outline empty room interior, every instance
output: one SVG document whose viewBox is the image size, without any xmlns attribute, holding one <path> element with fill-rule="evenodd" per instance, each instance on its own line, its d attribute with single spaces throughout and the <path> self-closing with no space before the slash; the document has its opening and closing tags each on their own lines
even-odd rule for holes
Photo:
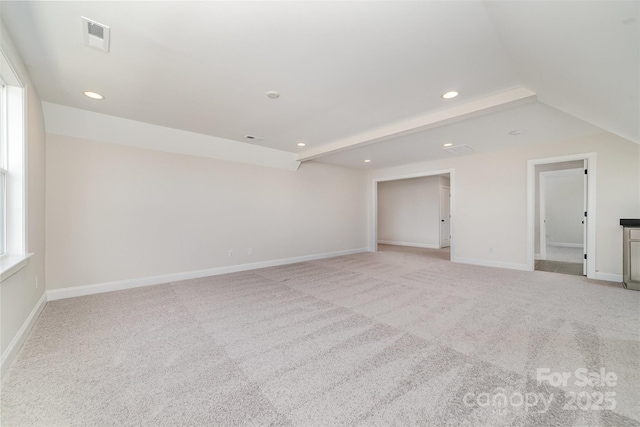
<svg viewBox="0 0 640 427">
<path fill-rule="evenodd" d="M 640 426 L 640 4 L 636 1 L 335 1 L 103 1 L 4 1 L 0 1 L 0 323 L 1 364 L 0 423 L 4 426 L 231 426 L 254 425 L 341 426 L 399 425 Z"/>
</svg>

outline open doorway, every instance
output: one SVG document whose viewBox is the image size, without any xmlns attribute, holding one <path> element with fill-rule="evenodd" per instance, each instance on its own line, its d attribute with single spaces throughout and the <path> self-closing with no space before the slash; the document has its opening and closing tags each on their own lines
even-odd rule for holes
<svg viewBox="0 0 640 427">
<path fill-rule="evenodd" d="M 418 250 L 425 255 L 450 260 L 451 256 L 452 236 L 451 205 L 452 181 L 451 172 L 440 172 L 434 174 L 374 180 L 374 225 L 372 234 L 373 250 L 397 251 Z"/>
<path fill-rule="evenodd" d="M 589 175 L 589 166 L 595 163 L 595 155 L 586 154 L 552 159 L 541 159 L 529 162 L 529 231 L 530 258 L 530 267 L 535 270 L 592 277 L 595 273 L 595 259 L 588 254 L 594 255 L 595 233 L 595 193 L 590 187 L 595 185 L 595 169 Z"/>
<path fill-rule="evenodd" d="M 586 194 L 583 161 L 575 161 L 540 165 L 535 168 L 539 183 L 538 200 L 538 219 L 539 223 L 537 239 L 539 252 L 536 257 L 535 270 L 577 275 L 586 275 L 584 254 L 586 253 L 585 242 L 585 230 L 586 226 L 584 216 L 586 209 Z"/>
</svg>

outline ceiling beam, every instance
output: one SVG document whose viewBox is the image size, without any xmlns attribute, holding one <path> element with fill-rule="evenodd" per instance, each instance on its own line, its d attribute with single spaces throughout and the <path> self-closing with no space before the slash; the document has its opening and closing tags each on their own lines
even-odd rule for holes
<svg viewBox="0 0 640 427">
<path fill-rule="evenodd" d="M 516 88 L 464 103 L 448 109 L 411 118 L 332 142 L 300 152 L 296 160 L 300 162 L 312 160 L 320 157 L 406 135 L 449 124 L 459 121 L 522 105 L 536 100 L 536 94 L 523 87 Z"/>
</svg>

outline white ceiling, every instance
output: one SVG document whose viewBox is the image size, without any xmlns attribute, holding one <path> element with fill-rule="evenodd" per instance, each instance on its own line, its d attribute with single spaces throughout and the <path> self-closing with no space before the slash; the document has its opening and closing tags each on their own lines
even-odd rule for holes
<svg viewBox="0 0 640 427">
<path fill-rule="evenodd" d="M 518 146 L 544 143 L 602 132 L 599 128 L 561 112 L 540 102 L 534 102 L 524 105 L 437 127 L 384 142 L 365 145 L 319 158 L 318 161 L 364 169 L 395 166 L 412 163 L 422 160 L 436 160 L 452 157 L 449 153 L 443 150 L 443 143 L 452 142 L 454 146 L 467 145 L 476 152 L 485 152 Z M 525 130 L 522 134 L 514 136 L 508 133 L 517 130 Z M 364 159 L 369 159 L 372 163 L 364 163 Z"/>
<path fill-rule="evenodd" d="M 375 164 L 426 160 L 442 155 L 441 150 L 424 149 L 424 140 L 436 146 L 449 139 L 468 142 L 479 152 L 503 147 L 504 129 L 527 127 L 526 141 L 535 142 L 573 136 L 601 131 L 569 116 L 571 115 L 636 142 L 640 141 L 639 108 L 640 55 L 639 2 L 271 2 L 1 2 L 1 17 L 20 51 L 41 98 L 49 102 L 247 143 L 243 136 L 250 134 L 265 138 L 259 145 L 285 151 L 322 154 L 316 158 L 359 168 L 365 152 L 381 156 Z M 332 144 L 388 125 L 466 106 L 520 86 L 534 92 L 540 102 L 525 105 L 504 103 L 507 108 L 483 117 L 459 114 L 457 124 L 444 121 L 425 131 L 368 145 L 366 138 L 350 149 L 332 152 Z M 82 45 L 81 15 L 111 27 L 111 52 L 106 54 Z M 102 93 L 107 99 L 96 102 L 82 96 L 84 89 Z M 462 93 L 456 100 L 442 100 L 439 95 L 454 88 Z M 274 101 L 264 95 L 270 89 L 282 95 Z M 300 140 L 308 145 L 303 148 L 295 146 Z M 543 118 L 548 126 L 537 129 Z"/>
</svg>

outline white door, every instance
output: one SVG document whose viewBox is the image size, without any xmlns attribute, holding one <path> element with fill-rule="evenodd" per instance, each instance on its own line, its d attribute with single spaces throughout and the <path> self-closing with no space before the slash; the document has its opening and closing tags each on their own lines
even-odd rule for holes
<svg viewBox="0 0 640 427">
<path fill-rule="evenodd" d="M 440 187 L 440 246 L 441 248 L 450 246 L 450 187 Z"/>
<path fill-rule="evenodd" d="M 587 198 L 588 190 L 587 186 L 588 180 L 588 160 L 584 158 L 584 174 L 583 197 L 583 207 L 584 215 L 582 223 L 583 225 L 583 251 L 584 255 L 583 266 L 583 275 L 587 276 L 587 265 L 588 261 L 587 250 L 587 223 L 588 219 L 587 202 Z"/>
<path fill-rule="evenodd" d="M 540 173 L 539 186 L 539 217 L 540 221 L 539 228 L 539 242 L 540 260 L 547 260 L 546 249 L 547 244 L 546 239 L 546 211 L 545 207 L 546 197 L 546 176 L 545 172 Z"/>
</svg>

